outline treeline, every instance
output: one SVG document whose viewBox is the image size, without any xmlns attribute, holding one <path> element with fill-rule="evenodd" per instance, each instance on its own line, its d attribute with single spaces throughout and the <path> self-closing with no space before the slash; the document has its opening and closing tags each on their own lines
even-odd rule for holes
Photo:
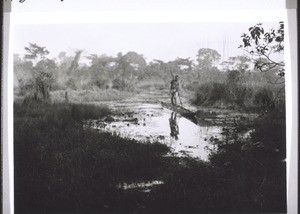
<svg viewBox="0 0 300 214">
<path fill-rule="evenodd" d="M 45 47 L 41 47 L 35 44 L 29 43 L 29 46 L 24 48 L 28 53 L 23 57 L 17 54 L 14 55 L 14 78 L 15 95 L 27 97 L 29 96 L 37 100 L 50 100 L 50 91 L 69 90 L 92 90 L 90 91 L 112 89 L 131 92 L 140 90 L 159 89 L 168 89 L 172 75 L 179 75 L 182 88 L 185 91 L 198 92 L 194 100 L 194 104 L 211 106 L 219 105 L 222 100 L 226 101 L 221 103 L 227 106 L 237 106 L 242 107 L 247 106 L 250 102 L 247 96 L 251 98 L 251 105 L 255 104 L 254 100 L 258 93 L 262 91 L 266 91 L 263 96 L 269 96 L 265 99 L 273 100 L 276 97 L 277 85 L 267 83 L 276 81 L 275 69 L 268 72 L 259 72 L 253 66 L 250 59 L 244 56 L 231 57 L 226 61 L 220 62 L 221 56 L 217 51 L 205 48 L 200 48 L 196 56 L 196 62 L 188 58 L 178 58 L 172 61 L 166 62 L 159 60 L 154 60 L 147 63 L 143 55 L 132 51 L 125 54 L 119 53 L 115 56 L 112 56 L 91 54 L 87 56 L 83 56 L 82 51 L 77 51 L 74 56 L 68 56 L 65 52 L 61 52 L 57 58 L 50 59 L 46 56 L 50 53 Z M 89 63 L 79 63 L 84 57 Z"/>
</svg>

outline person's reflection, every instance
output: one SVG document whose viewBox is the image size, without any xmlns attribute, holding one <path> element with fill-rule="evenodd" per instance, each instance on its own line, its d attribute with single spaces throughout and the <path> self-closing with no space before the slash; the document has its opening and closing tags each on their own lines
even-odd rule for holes
<svg viewBox="0 0 300 214">
<path fill-rule="evenodd" d="M 169 120 L 169 123 L 171 131 L 170 136 L 176 140 L 178 140 L 179 129 L 178 124 L 177 117 L 177 113 L 173 112 L 172 111 L 171 116 Z"/>
</svg>

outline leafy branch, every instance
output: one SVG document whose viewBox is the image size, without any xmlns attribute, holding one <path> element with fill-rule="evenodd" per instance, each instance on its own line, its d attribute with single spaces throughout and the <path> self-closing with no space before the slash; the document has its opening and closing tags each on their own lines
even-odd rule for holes
<svg viewBox="0 0 300 214">
<path fill-rule="evenodd" d="M 284 26 L 283 22 L 279 22 L 279 27 L 277 30 L 271 29 L 266 33 L 261 23 L 259 23 L 249 28 L 249 34 L 244 33 L 241 37 L 242 37 L 243 45 L 238 46 L 246 51 L 250 55 L 251 55 L 254 62 L 256 68 L 263 72 L 275 69 L 278 71 L 277 75 L 281 78 L 285 76 L 285 63 L 282 61 L 278 61 L 272 58 L 273 55 L 278 55 L 284 52 Z"/>
</svg>

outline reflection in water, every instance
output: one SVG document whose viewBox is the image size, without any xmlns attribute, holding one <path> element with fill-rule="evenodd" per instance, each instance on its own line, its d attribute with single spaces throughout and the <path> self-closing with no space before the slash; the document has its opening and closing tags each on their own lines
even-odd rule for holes
<svg viewBox="0 0 300 214">
<path fill-rule="evenodd" d="M 118 188 L 126 190 L 134 189 L 139 190 L 143 192 L 150 192 L 152 188 L 158 185 L 164 184 L 164 182 L 160 180 L 155 180 L 153 181 L 144 182 L 132 183 L 120 183 L 117 185 L 117 189 Z"/>
<path fill-rule="evenodd" d="M 94 121 L 91 126 L 101 131 L 110 132 L 120 136 L 137 140 L 143 142 L 159 142 L 168 145 L 171 149 L 171 154 L 177 156 L 189 156 L 202 159 L 202 160 L 207 161 L 210 150 L 215 147 L 209 143 L 209 139 L 214 138 L 221 138 L 222 127 L 216 126 L 203 126 L 199 124 L 197 125 L 180 115 L 168 109 L 164 108 L 157 104 L 143 103 L 121 103 L 114 103 L 114 109 L 122 109 L 122 111 L 126 112 L 126 110 L 131 111 L 130 115 L 125 115 L 115 116 L 113 122 L 99 121 Z M 131 112 L 133 108 L 135 112 Z"/>
<path fill-rule="evenodd" d="M 177 113 L 173 112 L 172 111 L 171 116 L 169 120 L 169 123 L 171 131 L 170 136 L 176 140 L 178 140 L 179 129 L 178 125 L 179 119 L 177 119 Z"/>
</svg>

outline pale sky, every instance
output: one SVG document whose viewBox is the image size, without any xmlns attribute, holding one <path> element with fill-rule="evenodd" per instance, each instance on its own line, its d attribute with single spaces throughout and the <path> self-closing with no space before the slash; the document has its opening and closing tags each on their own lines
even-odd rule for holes
<svg viewBox="0 0 300 214">
<path fill-rule="evenodd" d="M 197 56 L 197 51 L 201 48 L 209 48 L 217 50 L 222 55 L 222 60 L 226 60 L 227 57 L 245 54 L 237 47 L 242 43 L 241 36 L 243 32 L 247 32 L 249 27 L 253 26 L 256 22 L 248 23 L 120 23 L 107 24 L 103 23 L 97 24 L 57 24 L 15 25 L 13 36 L 13 53 L 25 54 L 24 46 L 28 46 L 29 42 L 38 44 L 47 48 L 50 52 L 50 58 L 56 57 L 62 50 L 73 56 L 76 50 L 84 50 L 83 56 L 90 54 L 106 54 L 110 56 L 115 56 L 119 52 L 126 53 L 129 51 L 134 51 L 144 56 L 148 62 L 154 59 L 158 59 L 166 61 L 174 60 L 178 57 L 185 58 L 190 57 L 193 59 Z M 277 26 L 277 23 L 265 23 L 267 27 Z"/>
<path fill-rule="evenodd" d="M 91 0 L 84 4 L 82 0 L 67 1 L 61 2 L 57 0 L 27 0 L 23 4 L 13 0 L 12 27 L 12 53 L 25 54 L 24 48 L 30 42 L 46 47 L 50 52 L 50 58 L 57 57 L 59 52 L 64 51 L 73 56 L 76 50 L 84 50 L 83 56 L 91 54 L 106 54 L 113 57 L 119 52 L 125 54 L 129 51 L 134 51 L 144 56 L 148 62 L 154 59 L 158 59 L 166 61 L 174 60 L 178 57 L 195 59 L 197 52 L 200 48 L 209 48 L 217 50 L 225 61 L 228 57 L 245 54 L 237 47 L 242 43 L 241 38 L 242 33 L 247 32 L 248 28 L 259 22 L 264 23 L 265 28 L 277 27 L 279 21 L 285 21 L 286 17 L 285 11 L 277 8 L 272 10 L 262 9 L 205 9 L 198 9 L 207 7 L 226 6 L 220 1 L 215 1 L 205 6 L 204 1 L 198 1 L 192 0 L 184 4 L 182 0 L 170 1 L 143 1 L 146 6 L 142 7 L 136 0 L 116 1 L 118 0 L 107 1 L 101 0 L 97 1 Z M 79 12 L 80 6 L 84 10 Z M 71 11 L 63 12 L 67 8 Z"/>
</svg>

